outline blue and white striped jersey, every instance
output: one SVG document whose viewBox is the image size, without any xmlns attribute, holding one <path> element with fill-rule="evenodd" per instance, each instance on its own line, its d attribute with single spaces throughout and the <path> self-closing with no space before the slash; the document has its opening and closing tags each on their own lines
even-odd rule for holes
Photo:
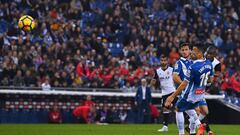
<svg viewBox="0 0 240 135">
<path fill-rule="evenodd" d="M 188 101 L 194 103 L 199 101 L 203 99 L 204 99 L 205 88 L 206 88 L 209 77 L 211 77 L 214 75 L 213 71 L 213 67 L 211 62 L 207 60 L 195 60 L 191 66 L 189 68 L 187 72 L 186 77 L 184 80 L 186 80 L 189 82 L 188 85 L 185 90 L 183 97 L 184 98 Z"/>
<path fill-rule="evenodd" d="M 184 80 L 185 77 L 188 69 L 189 67 L 192 63 L 192 61 L 184 58 L 182 56 L 176 63 L 174 67 L 174 71 L 172 72 L 178 74 L 180 76 L 181 80 Z"/>
</svg>

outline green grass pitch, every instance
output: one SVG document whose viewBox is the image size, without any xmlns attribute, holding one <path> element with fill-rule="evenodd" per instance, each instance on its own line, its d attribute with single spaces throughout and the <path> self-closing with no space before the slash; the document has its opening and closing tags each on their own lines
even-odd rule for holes
<svg viewBox="0 0 240 135">
<path fill-rule="evenodd" d="M 161 128 L 163 126 L 160 124 L 139 125 L 129 124 L 121 124 L 99 125 L 89 124 L 91 125 L 75 124 L 58 124 L 60 125 L 54 124 L 0 124 L 0 135 L 177 135 L 178 133 L 176 125 L 173 124 L 169 126 L 169 131 L 164 133 L 157 132 L 157 129 Z M 215 135 L 240 135 L 240 126 L 238 125 L 211 125 L 212 130 L 214 131 Z"/>
</svg>

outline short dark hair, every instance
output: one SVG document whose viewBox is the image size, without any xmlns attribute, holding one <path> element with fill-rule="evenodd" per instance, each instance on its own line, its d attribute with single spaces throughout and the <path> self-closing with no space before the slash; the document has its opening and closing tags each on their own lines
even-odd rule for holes
<svg viewBox="0 0 240 135">
<path fill-rule="evenodd" d="M 185 46 L 188 46 L 190 49 L 190 45 L 191 46 L 189 42 L 186 42 L 180 41 L 179 46 L 180 49 Z"/>
<path fill-rule="evenodd" d="M 161 54 L 160 57 L 160 59 L 164 58 L 168 58 L 166 54 Z"/>
<path fill-rule="evenodd" d="M 208 48 L 206 50 L 207 53 L 211 53 L 213 54 L 216 55 L 216 50 L 218 49 L 215 46 L 212 46 L 213 45 L 209 46 L 208 44 L 206 47 Z M 208 47 L 207 46 L 208 46 Z"/>
<path fill-rule="evenodd" d="M 192 46 L 197 47 L 204 55 L 204 53 L 206 49 L 205 44 L 204 44 L 200 42 L 197 42 Z"/>
</svg>

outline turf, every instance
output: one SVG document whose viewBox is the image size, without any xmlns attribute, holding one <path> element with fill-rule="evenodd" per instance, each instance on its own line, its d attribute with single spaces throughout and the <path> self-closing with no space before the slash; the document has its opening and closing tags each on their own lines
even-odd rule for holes
<svg viewBox="0 0 240 135">
<path fill-rule="evenodd" d="M 171 131 L 163 133 L 157 132 L 157 129 L 161 127 L 162 125 L 153 124 L 151 125 L 130 125 L 132 124 L 124 125 L 125 124 L 119 125 L 93 125 L 71 124 L 63 124 L 59 125 L 49 124 L 1 124 L 0 127 L 0 135 L 176 135 L 178 134 L 177 130 L 176 125 L 170 125 L 169 130 Z M 240 133 L 240 126 L 238 125 L 211 125 L 212 130 L 214 131 L 215 135 L 239 135 Z"/>
</svg>

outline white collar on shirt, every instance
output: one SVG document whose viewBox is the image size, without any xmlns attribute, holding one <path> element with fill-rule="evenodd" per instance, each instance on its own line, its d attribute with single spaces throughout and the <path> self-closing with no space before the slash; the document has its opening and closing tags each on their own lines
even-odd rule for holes
<svg viewBox="0 0 240 135">
<path fill-rule="evenodd" d="M 186 58 L 182 57 L 179 58 L 185 61 L 188 60 Z"/>
<path fill-rule="evenodd" d="M 206 60 L 205 58 L 203 59 L 194 60 L 193 63 L 200 62 L 202 62 Z"/>
</svg>

